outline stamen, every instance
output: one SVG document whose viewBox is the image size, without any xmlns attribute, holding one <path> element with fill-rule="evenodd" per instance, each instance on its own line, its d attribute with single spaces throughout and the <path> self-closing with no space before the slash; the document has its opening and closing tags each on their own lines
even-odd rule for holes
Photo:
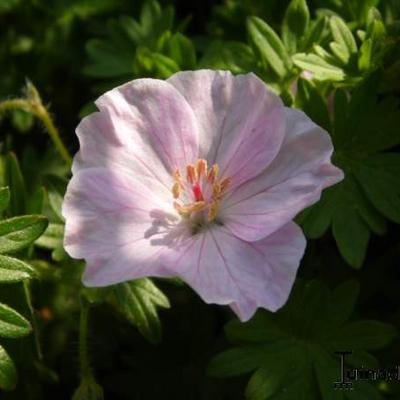
<svg viewBox="0 0 400 400">
<path fill-rule="evenodd" d="M 188 166 L 187 164 L 187 180 L 190 184 L 194 184 L 197 180 L 197 171 L 194 165 L 193 164 L 189 164 Z"/>
<path fill-rule="evenodd" d="M 174 199 L 178 199 L 180 197 L 181 191 L 181 184 L 179 182 L 175 182 L 173 185 L 172 189 L 173 197 Z"/>
<path fill-rule="evenodd" d="M 199 159 L 195 163 L 186 165 L 186 179 L 182 177 L 180 171 L 176 170 L 173 174 L 174 180 L 172 188 L 172 193 L 175 200 L 179 199 L 181 201 L 174 201 L 173 206 L 183 218 L 188 218 L 191 224 L 203 224 L 206 226 L 209 222 L 222 224 L 222 223 L 217 217 L 220 206 L 220 201 L 232 182 L 230 178 L 219 179 L 219 170 L 218 163 L 209 168 L 206 159 Z"/>
<path fill-rule="evenodd" d="M 179 170 L 178 169 L 174 172 L 173 176 L 175 181 L 181 183 L 182 179 L 181 175 Z"/>
<path fill-rule="evenodd" d="M 208 220 L 209 222 L 213 221 L 216 217 L 218 212 L 219 206 L 219 201 L 215 200 L 214 200 L 209 207 L 208 212 Z"/>
<path fill-rule="evenodd" d="M 191 211 L 188 208 L 188 207 L 182 205 L 175 201 L 173 203 L 174 207 L 178 212 L 181 216 L 187 217 L 190 216 Z"/>
<path fill-rule="evenodd" d="M 214 164 L 211 169 L 208 175 L 208 178 L 207 178 L 210 183 L 214 183 L 218 175 L 219 169 L 218 165 L 216 164 Z"/>
<path fill-rule="evenodd" d="M 231 184 L 232 183 L 232 179 L 230 178 L 226 178 L 221 182 L 220 187 L 221 185 L 221 193 L 228 189 L 228 188 Z"/>
<path fill-rule="evenodd" d="M 208 167 L 207 165 L 207 161 L 203 159 L 199 159 L 197 163 L 197 171 L 199 180 L 202 176 L 207 176 Z"/>
<path fill-rule="evenodd" d="M 198 201 L 192 204 L 192 205 L 187 208 L 189 208 L 191 212 L 197 212 L 202 211 L 206 208 L 206 204 L 205 201 Z"/>
<path fill-rule="evenodd" d="M 200 201 L 193 203 L 189 205 L 182 205 L 175 201 L 173 204 L 175 209 L 177 210 L 179 214 L 185 217 L 189 217 L 192 213 L 203 211 L 206 207 L 206 205 L 205 201 Z"/>
<path fill-rule="evenodd" d="M 213 188 L 212 197 L 214 199 L 218 199 L 219 194 L 220 196 L 221 190 L 221 184 L 217 182 L 213 184 Z"/>
</svg>

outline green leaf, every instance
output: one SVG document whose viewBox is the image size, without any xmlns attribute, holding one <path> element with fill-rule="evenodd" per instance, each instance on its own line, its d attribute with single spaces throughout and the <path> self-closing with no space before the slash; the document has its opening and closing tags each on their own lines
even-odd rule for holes
<svg viewBox="0 0 400 400">
<path fill-rule="evenodd" d="M 384 215 L 395 222 L 400 223 L 400 154 L 394 153 L 385 153 L 369 156 L 362 164 L 360 163 L 356 172 L 356 176 L 372 204 Z"/>
<path fill-rule="evenodd" d="M 352 322 L 339 329 L 335 335 L 334 344 L 339 348 L 349 348 L 353 350 L 360 349 L 374 350 L 382 348 L 388 345 L 398 334 L 397 330 L 391 325 L 377 321 L 369 320 L 361 321 Z"/>
<path fill-rule="evenodd" d="M 349 62 L 350 58 L 350 56 L 346 48 L 345 48 L 341 45 L 335 42 L 333 42 L 329 44 L 329 46 L 332 52 L 336 57 L 336 60 L 337 58 L 339 64 L 345 67 Z"/>
<path fill-rule="evenodd" d="M 179 68 L 171 68 L 172 63 L 177 64 L 173 58 L 169 59 L 169 52 L 182 52 L 187 56 L 191 50 L 188 42 L 181 38 L 173 40 L 172 49 L 167 46 L 162 53 L 163 60 L 157 55 L 158 61 L 154 64 L 153 54 L 160 53 L 160 39 L 169 36 L 172 29 L 174 17 L 174 9 L 170 6 L 162 8 L 157 1 L 146 1 L 143 5 L 139 21 L 127 16 L 122 16 L 118 19 L 108 20 L 105 37 L 88 40 L 86 47 L 89 58 L 89 63 L 84 69 L 85 74 L 98 78 L 107 78 L 106 82 L 97 91 L 114 87 L 135 77 L 152 76 L 164 78 L 170 75 L 172 70 L 179 70 Z M 193 60 L 193 52 L 184 65 L 185 69 Z"/>
<path fill-rule="evenodd" d="M 9 153 L 5 159 L 5 181 L 6 185 L 10 187 L 10 197 L 9 210 L 12 215 L 20 215 L 25 213 L 26 207 L 26 194 L 25 183 L 23 178 L 18 160 L 14 153 Z"/>
<path fill-rule="evenodd" d="M 314 121 L 319 125 L 328 131 L 331 131 L 331 126 L 329 114 L 327 106 L 325 100 L 318 91 L 313 83 L 305 79 L 299 79 L 297 83 L 297 88 L 296 99 L 295 103 L 297 107 L 301 109 Z"/>
<path fill-rule="evenodd" d="M 26 247 L 41 235 L 48 225 L 48 221 L 45 217 L 41 216 L 29 215 L 31 216 L 26 216 L 16 217 L 0 221 L 0 254 L 10 252 L 14 252 Z"/>
<path fill-rule="evenodd" d="M 323 40 L 328 24 L 328 19 L 324 16 L 319 16 L 316 21 L 312 22 L 311 26 L 301 44 L 301 48 L 303 51 L 307 51 L 311 50 L 313 46 L 319 43 Z"/>
<path fill-rule="evenodd" d="M 0 214 L 7 208 L 10 200 L 10 191 L 8 187 L 5 187 L 0 189 Z"/>
<path fill-rule="evenodd" d="M 48 227 L 40 237 L 35 241 L 35 245 L 47 249 L 53 250 L 63 245 L 64 231 L 64 225 L 59 223 L 49 223 Z"/>
<path fill-rule="evenodd" d="M 294 399 L 315 400 L 328 400 L 345 399 L 346 393 L 335 391 L 333 385 L 340 375 L 340 360 L 334 352 L 344 349 L 356 350 L 346 362 L 359 368 L 363 366 L 376 367 L 375 358 L 364 350 L 380 348 L 388 344 L 396 334 L 396 329 L 392 326 L 376 321 L 348 321 L 358 293 L 358 284 L 353 281 L 343 283 L 332 292 L 319 281 L 302 282 L 298 280 L 286 305 L 276 312 L 258 311 L 250 321 L 243 323 L 237 321 L 229 322 L 226 328 L 227 337 L 234 347 L 223 352 L 213 358 L 209 367 L 209 372 L 216 376 L 223 377 L 245 374 L 255 370 L 248 383 L 246 390 L 246 399 L 257 400 L 290 400 Z M 363 393 L 373 392 L 373 388 L 368 382 L 360 381 L 357 388 Z"/>
<path fill-rule="evenodd" d="M 335 149 L 334 160 L 345 172 L 345 180 L 324 192 L 319 203 L 306 211 L 299 218 L 308 236 L 319 237 L 332 222 L 334 236 L 342 255 L 348 263 L 357 268 L 362 265 L 371 231 L 378 234 L 383 234 L 387 231 L 385 217 L 400 223 L 400 156 L 396 153 L 386 151 L 400 144 L 400 113 L 397 100 L 388 96 L 379 102 L 377 96 L 380 72 L 376 72 L 363 82 L 349 97 L 349 93 L 342 90 L 336 90 L 334 102 L 334 117 L 333 140 Z"/>
<path fill-rule="evenodd" d="M 230 41 L 214 41 L 209 45 L 208 45 L 199 65 L 200 68 L 208 68 L 228 70 L 235 74 L 244 73 L 251 71 L 256 63 L 255 56 L 251 48 L 243 43 Z"/>
<path fill-rule="evenodd" d="M 348 110 L 348 97 L 346 91 L 341 89 L 337 89 L 334 94 L 334 129 L 333 133 L 335 144 L 338 144 L 346 140 L 347 140 L 347 132 Z"/>
<path fill-rule="evenodd" d="M 313 73 L 316 80 L 325 81 L 323 80 L 339 81 L 343 80 L 345 76 L 343 69 L 328 63 L 318 55 L 312 54 L 299 53 L 293 56 L 293 62 L 300 68 L 309 71 Z"/>
<path fill-rule="evenodd" d="M 320 397 L 324 400 L 343 400 L 344 396 L 341 391 L 333 390 L 333 386 L 334 382 L 338 380 L 338 374 L 340 370 L 338 367 L 338 363 L 333 354 L 329 353 L 326 349 L 321 346 L 314 346 L 311 351 L 311 358 L 317 381 L 318 386 L 322 396 Z"/>
<path fill-rule="evenodd" d="M 32 278 L 35 274 L 35 272 L 29 265 L 22 261 L 8 256 L 0 255 L 0 283 L 9 283 L 18 282 L 23 280 Z"/>
<path fill-rule="evenodd" d="M 334 212 L 334 207 L 331 205 L 335 203 L 335 198 L 337 194 L 336 187 L 327 189 L 323 192 L 320 201 L 313 206 L 305 210 L 297 217 L 297 221 L 302 225 L 304 232 L 309 239 L 316 239 L 322 236 L 327 231 L 331 224 Z"/>
<path fill-rule="evenodd" d="M 247 25 L 250 41 L 253 46 L 259 54 L 266 65 L 270 66 L 279 78 L 284 79 L 289 73 L 291 66 L 291 62 L 283 44 L 279 37 L 269 25 L 258 17 L 253 16 L 247 19 Z"/>
<path fill-rule="evenodd" d="M 156 307 L 169 308 L 170 304 L 167 298 L 150 279 L 144 278 L 125 283 L 123 283 L 115 286 L 115 292 L 119 307 L 131 323 L 136 326 L 143 336 L 152 343 L 158 343 L 161 339 L 161 324 Z"/>
<path fill-rule="evenodd" d="M 247 347 L 231 349 L 219 354 L 215 357 L 212 360 L 208 366 L 207 372 L 212 376 L 219 377 L 226 377 L 239 375 L 253 371 L 263 362 L 264 357 L 257 346 L 245 346 Z"/>
<path fill-rule="evenodd" d="M 297 43 L 299 39 L 303 37 L 308 28 L 310 16 L 309 10 L 307 4 L 305 0 L 291 0 L 285 14 L 282 27 L 282 38 L 284 43 L 289 50 L 290 53 L 294 53 L 297 48 Z"/>
<path fill-rule="evenodd" d="M 161 78 L 166 79 L 168 78 L 173 74 L 179 71 L 180 69 L 178 64 L 172 59 L 162 54 L 158 53 L 153 53 L 152 56 L 155 68 Z"/>
<path fill-rule="evenodd" d="M 362 265 L 365 257 L 366 251 L 370 236 L 368 227 L 356 210 L 351 208 L 347 204 L 343 203 L 335 210 L 332 227 L 334 237 L 341 253 L 345 260 L 352 266 L 359 269 Z"/>
<path fill-rule="evenodd" d="M 330 323 L 337 326 L 340 326 L 349 319 L 352 314 L 354 310 L 357 299 L 359 295 L 360 290 L 360 286 L 358 282 L 353 280 L 342 283 L 333 290 L 331 302 L 328 308 L 327 313 Z"/>
<path fill-rule="evenodd" d="M 183 70 L 194 69 L 196 64 L 196 54 L 194 46 L 191 40 L 185 36 L 178 32 L 172 36 L 168 42 L 168 46 L 169 54 L 170 58 Z"/>
<path fill-rule="evenodd" d="M 17 373 L 13 361 L 2 346 L 0 346 L 0 388 L 4 390 L 10 390 L 14 389 L 17 381 Z"/>
<path fill-rule="evenodd" d="M 0 337 L 13 338 L 17 338 L 22 337 L 27 335 L 31 332 L 31 328 L 30 324 L 24 317 L 8 306 L 0 303 Z"/>
<path fill-rule="evenodd" d="M 357 46 L 353 35 L 350 30 L 347 26 L 345 22 L 340 17 L 336 16 L 332 16 L 329 21 L 331 31 L 335 41 L 347 52 L 348 56 L 357 52 Z"/>
<path fill-rule="evenodd" d="M 61 212 L 62 204 L 67 184 L 67 180 L 58 176 L 54 175 L 45 175 L 45 183 L 48 193 L 48 197 L 51 208 L 57 216 L 60 221 L 64 221 L 64 219 Z"/>
<path fill-rule="evenodd" d="M 44 200 L 46 195 L 45 188 L 41 186 L 36 189 L 36 190 L 28 200 L 27 209 L 27 213 L 32 214 L 41 214 L 43 211 Z"/>
<path fill-rule="evenodd" d="M 86 51 L 92 63 L 84 68 L 84 74 L 94 77 L 100 77 L 111 78 L 133 74 L 134 51 L 129 52 L 124 49 L 119 49 L 118 46 L 114 47 L 114 44 L 97 39 L 91 39 L 86 45 Z"/>
<path fill-rule="evenodd" d="M 278 391 L 279 386 L 281 383 L 279 379 L 278 373 L 273 373 L 265 368 L 259 368 L 252 376 L 248 383 L 246 390 L 246 399 L 257 400 L 262 400 L 266 399 Z"/>
<path fill-rule="evenodd" d="M 372 50 L 373 46 L 371 38 L 367 38 L 363 43 L 360 48 L 359 56 L 358 61 L 358 68 L 362 71 L 367 71 L 371 68 L 372 54 Z"/>
</svg>

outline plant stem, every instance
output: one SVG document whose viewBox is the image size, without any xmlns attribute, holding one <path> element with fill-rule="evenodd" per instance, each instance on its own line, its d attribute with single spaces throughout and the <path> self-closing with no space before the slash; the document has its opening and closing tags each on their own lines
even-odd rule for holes
<svg viewBox="0 0 400 400">
<path fill-rule="evenodd" d="M 48 111 L 41 102 L 39 97 L 33 99 L 16 99 L 6 100 L 0 103 L 0 115 L 5 112 L 17 109 L 21 109 L 28 112 L 32 113 L 35 117 L 41 121 L 49 135 L 59 153 L 66 163 L 71 166 L 72 162 L 72 158 L 60 137 L 60 135 L 51 118 Z"/>
<path fill-rule="evenodd" d="M 49 114 L 47 109 L 41 105 L 38 110 L 35 114 L 37 118 L 41 120 L 54 144 L 56 148 L 66 163 L 71 166 L 72 162 L 72 158 L 64 144 L 61 139 L 59 133 L 52 120 Z"/>
<path fill-rule="evenodd" d="M 41 348 L 39 336 L 39 332 L 37 326 L 37 322 L 34 309 L 32 303 L 31 299 L 31 295 L 29 283 L 29 282 L 24 281 L 26 282 L 23 282 L 23 286 L 27 304 L 31 315 L 35 345 L 39 361 L 43 360 L 43 356 Z"/>
</svg>

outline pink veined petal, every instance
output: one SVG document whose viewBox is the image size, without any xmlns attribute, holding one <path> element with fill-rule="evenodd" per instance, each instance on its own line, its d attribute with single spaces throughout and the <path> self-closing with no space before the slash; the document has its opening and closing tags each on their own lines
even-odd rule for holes
<svg viewBox="0 0 400 400">
<path fill-rule="evenodd" d="M 183 242 L 181 246 L 166 251 L 160 261 L 168 269 L 184 279 L 202 298 L 207 303 L 230 305 L 242 321 L 248 321 L 259 306 L 275 312 L 286 302 L 293 284 L 299 264 L 304 252 L 306 242 L 303 234 L 298 226 L 290 222 L 270 236 L 256 242 L 246 242 L 234 236 L 227 230 L 223 228 L 207 230 Z"/>
<path fill-rule="evenodd" d="M 87 263 L 83 281 L 88 286 L 104 286 L 149 275 L 162 276 L 167 272 L 154 261 L 162 248 L 172 242 L 170 231 L 180 223 L 169 199 L 165 198 L 164 193 L 149 187 L 134 175 L 129 176 L 123 173 L 95 167 L 83 169 L 75 174 L 69 183 L 62 210 L 66 221 L 64 247 L 73 258 L 85 258 Z M 183 237 L 186 233 L 182 227 L 178 233 Z"/>
<path fill-rule="evenodd" d="M 98 167 L 107 168 L 114 171 L 120 171 L 126 174 L 134 174 L 149 186 L 170 193 L 170 189 L 172 184 L 172 178 L 170 172 L 166 170 L 164 164 L 151 144 L 150 139 L 145 133 L 135 130 L 135 126 L 133 123 L 130 130 L 124 128 L 126 123 L 121 124 L 105 109 L 100 112 L 96 112 L 84 118 L 78 126 L 76 131 L 80 144 L 80 149 L 74 158 L 72 169 L 73 174 L 84 169 L 89 168 Z M 128 142 L 129 146 L 125 143 Z"/>
<path fill-rule="evenodd" d="M 243 240 L 256 241 L 272 233 L 291 220 L 302 210 L 318 201 L 323 189 L 334 184 L 343 179 L 343 172 L 331 164 L 330 160 L 333 148 L 329 135 L 321 128 L 314 124 L 302 111 L 286 108 L 286 136 L 279 153 L 272 163 L 261 175 L 237 188 L 229 197 L 225 198 L 221 207 L 220 215 L 226 227 Z"/>
<path fill-rule="evenodd" d="M 218 162 L 220 169 L 220 176 L 233 178 L 232 187 L 236 186 L 262 172 L 274 158 L 278 152 L 284 136 L 284 108 L 280 98 L 270 91 L 264 83 L 253 74 L 234 76 L 228 71 L 201 70 L 180 72 L 169 78 L 168 82 L 177 88 L 185 98 L 192 108 L 197 119 L 200 132 L 200 155 L 211 164 Z"/>
<path fill-rule="evenodd" d="M 142 137 L 135 131 L 134 126 L 127 132 L 120 128 L 121 126 L 111 115 L 106 109 L 101 112 L 96 112 L 84 118 L 77 127 L 76 131 L 80 144 L 80 150 L 76 153 L 72 167 L 72 174 L 87 168 L 100 167 L 131 174 L 134 173 L 139 176 L 151 186 L 163 186 L 166 191 L 169 191 L 172 184 L 171 174 L 167 170 L 146 136 Z M 123 135 L 133 136 L 135 140 L 130 147 L 123 144 L 124 140 L 129 140 Z"/>
<path fill-rule="evenodd" d="M 198 157 L 198 150 L 199 132 L 196 119 L 192 109 L 182 95 L 169 82 L 153 79 L 139 79 L 127 83 L 104 94 L 95 102 L 104 117 L 92 122 L 98 126 L 104 124 L 106 128 L 101 131 L 104 137 L 116 137 L 115 141 L 121 145 L 128 154 L 125 158 L 138 160 L 131 167 L 133 171 L 137 163 L 141 167 L 139 174 L 143 171 L 144 163 L 149 168 L 153 167 L 149 161 L 154 160 L 154 168 L 160 169 L 157 157 L 161 160 L 169 174 L 173 172 L 178 168 L 184 168 L 187 164 L 195 161 Z M 80 137 L 84 137 L 83 131 L 86 127 L 82 126 Z M 107 130 L 111 130 L 113 134 L 108 133 Z M 96 133 L 89 130 L 90 134 Z"/>
</svg>

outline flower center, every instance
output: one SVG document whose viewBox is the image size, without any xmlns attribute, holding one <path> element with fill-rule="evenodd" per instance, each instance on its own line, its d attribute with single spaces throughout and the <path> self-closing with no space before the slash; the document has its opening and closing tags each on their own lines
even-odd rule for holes
<svg viewBox="0 0 400 400">
<path fill-rule="evenodd" d="M 186 166 L 186 179 L 183 178 L 179 170 L 176 170 L 174 174 L 174 183 L 172 189 L 172 193 L 175 200 L 173 205 L 181 216 L 189 218 L 193 215 L 207 215 L 207 220 L 210 222 L 216 219 L 218 212 L 220 200 L 222 196 L 231 184 L 231 178 L 218 179 L 219 167 L 215 163 L 208 171 L 207 161 L 203 159 L 199 159 L 196 164 L 190 164 Z"/>
</svg>

